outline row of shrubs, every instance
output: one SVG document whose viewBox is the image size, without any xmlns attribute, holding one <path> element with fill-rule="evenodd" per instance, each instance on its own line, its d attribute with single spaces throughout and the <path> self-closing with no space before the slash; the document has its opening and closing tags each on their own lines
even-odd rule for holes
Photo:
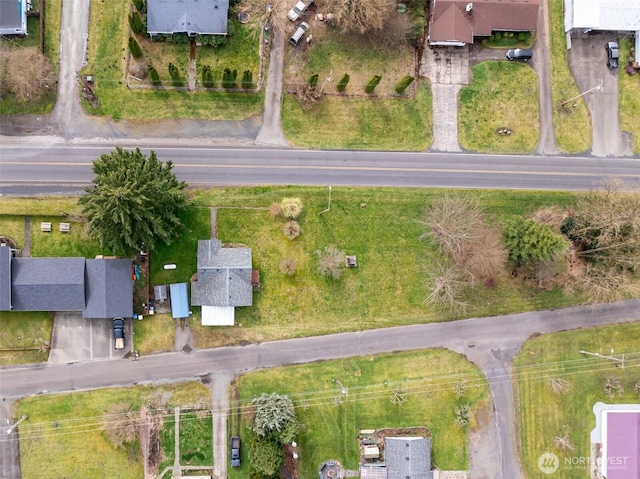
<svg viewBox="0 0 640 479">
<path fill-rule="evenodd" d="M 396 85 L 395 90 L 398 94 L 402 94 L 406 89 L 415 80 L 413 76 L 407 75 L 400 80 Z M 371 94 L 379 83 L 382 77 L 379 75 L 374 75 L 365 86 L 365 93 Z M 344 92 L 350 80 L 350 74 L 344 74 L 336 85 L 339 92 Z M 319 78 L 319 74 L 313 74 L 308 80 L 309 87 L 312 91 L 316 90 Z"/>
<path fill-rule="evenodd" d="M 238 87 L 238 74 L 236 69 L 232 70 L 226 67 L 223 71 L 221 84 L 224 89 L 234 89 Z M 175 87 L 182 87 L 186 85 L 186 80 L 180 73 L 179 69 L 170 62 L 168 68 L 169 74 L 171 78 L 171 85 Z M 205 65 L 202 72 L 202 85 L 206 88 L 214 88 L 216 84 L 210 67 Z M 245 70 L 240 81 L 240 88 L 248 90 L 255 88 L 253 81 L 253 73 L 249 70 Z M 149 63 L 148 67 L 150 84 L 154 86 L 163 86 L 158 72 L 154 66 Z"/>
</svg>

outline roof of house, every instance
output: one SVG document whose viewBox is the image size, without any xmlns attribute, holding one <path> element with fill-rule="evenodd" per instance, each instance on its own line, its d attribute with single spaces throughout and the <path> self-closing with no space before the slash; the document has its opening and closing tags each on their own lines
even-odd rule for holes
<svg viewBox="0 0 640 479">
<path fill-rule="evenodd" d="M 131 260 L 125 259 L 87 259 L 85 274 L 86 279 L 85 288 L 86 307 L 83 313 L 83 318 L 100 318 L 133 317 L 133 303 L 131 267 Z"/>
<path fill-rule="evenodd" d="M 431 464 L 431 440 L 428 438 L 416 437 L 385 437 L 385 451 L 384 456 L 388 479 L 432 479 Z"/>
<path fill-rule="evenodd" d="M 12 258 L 12 289 L 11 294 L 12 310 L 19 311 L 82 311 L 85 307 L 84 275 L 85 263 L 85 258 Z"/>
<path fill-rule="evenodd" d="M 635 31 L 640 30 L 640 2 L 637 0 L 565 0 L 565 32 L 574 28 L 600 30 L 623 31 Z"/>
<path fill-rule="evenodd" d="M 473 43 L 473 37 L 491 35 L 493 31 L 535 31 L 537 22 L 539 0 L 482 0 L 478 1 L 460 0 L 432 0 L 430 17 L 429 38 L 430 43 L 447 42 L 456 42 Z M 467 12 L 467 6 L 471 4 L 471 9 Z"/>
<path fill-rule="evenodd" d="M 3 244 L 0 248 L 0 311 L 7 311 L 11 309 L 11 251 L 9 247 Z"/>
<path fill-rule="evenodd" d="M 185 32 L 190 35 L 201 34 L 227 34 L 227 23 L 229 0 L 147 0 L 147 32 L 152 35 L 161 33 L 166 34 L 181 33 Z"/>
<path fill-rule="evenodd" d="M 252 265 L 251 248 L 224 248 L 219 240 L 198 240 L 197 270 L 198 280 L 192 283 L 191 294 L 191 305 L 206 306 L 250 306 L 252 302 L 252 288 L 251 281 Z"/>
<path fill-rule="evenodd" d="M 0 0 L 0 35 L 10 35 L 14 34 L 23 35 L 27 35 L 26 0 Z"/>
</svg>

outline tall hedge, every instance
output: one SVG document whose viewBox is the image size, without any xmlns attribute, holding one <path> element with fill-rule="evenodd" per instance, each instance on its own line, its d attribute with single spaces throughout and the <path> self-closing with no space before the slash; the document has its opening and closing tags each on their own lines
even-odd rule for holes
<svg viewBox="0 0 640 479">
<path fill-rule="evenodd" d="M 370 79 L 365 88 L 366 93 L 371 94 L 379 83 L 381 79 L 381 75 L 375 75 Z"/>
<path fill-rule="evenodd" d="M 243 89 L 252 89 L 253 87 L 252 76 L 252 72 L 249 70 L 245 70 L 243 73 L 242 79 L 241 81 L 241 85 Z"/>
<path fill-rule="evenodd" d="M 211 69 L 211 67 L 207 65 L 206 64 L 203 68 L 202 73 L 202 82 L 204 87 L 209 88 L 213 88 L 215 84 L 214 82 L 213 75 Z"/>
<path fill-rule="evenodd" d="M 228 89 L 236 88 L 237 70 L 230 70 L 229 68 L 225 68 L 223 72 L 222 84 L 223 88 Z"/>
<path fill-rule="evenodd" d="M 153 86 L 161 86 L 161 83 L 162 84 L 157 71 L 150 63 L 148 67 L 150 82 Z"/>
<path fill-rule="evenodd" d="M 143 27 L 143 22 L 138 12 L 132 12 L 129 16 L 129 24 L 131 29 L 134 33 L 138 34 L 142 33 Z"/>
<path fill-rule="evenodd" d="M 409 85 L 411 85 L 414 80 L 413 76 L 406 75 L 408 76 L 403 77 L 396 85 L 395 89 L 398 94 L 403 94 L 406 89 Z"/>
<path fill-rule="evenodd" d="M 143 56 L 143 53 L 141 48 L 138 43 L 134 37 L 130 36 L 129 39 L 128 46 L 129 44 L 129 49 L 134 58 L 139 58 Z"/>
<path fill-rule="evenodd" d="M 337 84 L 337 88 L 339 92 L 344 92 L 349 82 L 350 78 L 349 74 L 344 74 Z"/>
</svg>

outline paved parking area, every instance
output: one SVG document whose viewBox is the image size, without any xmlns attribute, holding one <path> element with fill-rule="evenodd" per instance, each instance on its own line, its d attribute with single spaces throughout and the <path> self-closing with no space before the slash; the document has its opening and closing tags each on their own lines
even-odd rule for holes
<svg viewBox="0 0 640 479">
<path fill-rule="evenodd" d="M 616 157 L 633 155 L 630 135 L 621 131 L 619 124 L 618 91 L 618 69 L 609 70 L 606 65 L 606 55 L 605 46 L 608 41 L 617 41 L 617 36 L 613 34 L 595 34 L 572 38 L 572 47 L 568 52 L 568 64 L 581 92 L 585 92 L 602 83 L 602 88 L 586 95 L 584 98 L 591 113 L 593 136 L 592 155 L 600 157 L 612 156 Z"/>
<path fill-rule="evenodd" d="M 52 364 L 62 364 L 85 361 L 123 358 L 131 349 L 131 319 L 126 319 L 126 333 L 125 348 L 121 350 L 115 350 L 112 332 L 112 322 L 108 319 L 83 319 L 80 312 L 65 312 L 56 314 L 53 329 L 52 349 L 51 349 L 48 362 Z"/>
<path fill-rule="evenodd" d="M 461 151 L 458 142 L 458 123 L 457 119 L 458 109 L 458 96 L 459 90 L 470 82 L 469 53 L 469 47 L 441 47 L 432 49 L 427 45 L 424 50 L 420 75 L 429 78 L 432 84 L 433 106 L 433 124 L 434 142 L 431 149 L 436 151 L 455 152 Z"/>
</svg>

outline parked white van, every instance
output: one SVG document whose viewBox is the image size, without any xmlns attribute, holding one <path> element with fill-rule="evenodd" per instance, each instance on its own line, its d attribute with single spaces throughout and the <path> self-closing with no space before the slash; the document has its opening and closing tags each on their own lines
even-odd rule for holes
<svg viewBox="0 0 640 479">
<path fill-rule="evenodd" d="M 297 46 L 298 44 L 310 27 L 308 23 L 304 22 L 302 22 L 290 38 L 289 41 L 293 46 Z"/>
</svg>

